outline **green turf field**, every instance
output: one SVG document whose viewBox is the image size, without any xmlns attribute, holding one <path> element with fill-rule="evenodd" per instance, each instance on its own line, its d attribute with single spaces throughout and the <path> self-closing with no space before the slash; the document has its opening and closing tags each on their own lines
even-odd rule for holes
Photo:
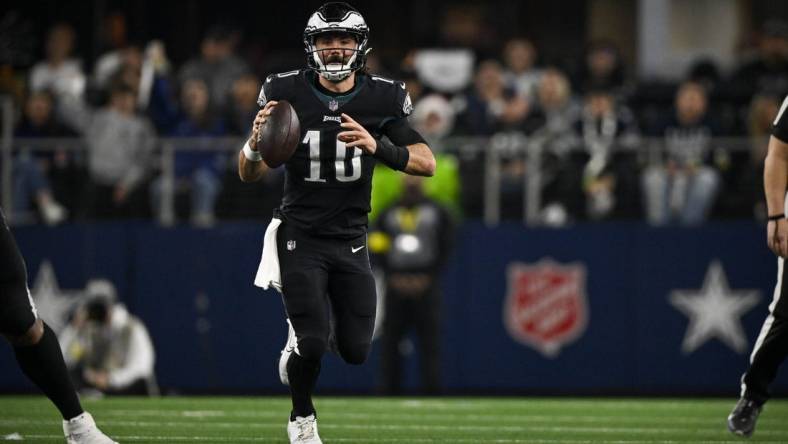
<svg viewBox="0 0 788 444">
<path fill-rule="evenodd" d="M 725 429 L 725 418 L 735 400 L 702 400 L 495 398 L 441 398 L 419 399 L 363 398 L 318 398 L 319 430 L 325 443 L 544 443 L 569 444 L 592 443 L 738 443 L 746 441 L 731 435 Z M 290 403 L 286 398 L 184 398 L 172 397 L 153 399 L 109 399 L 85 402 L 86 408 L 91 411 L 104 430 L 123 443 L 178 443 L 182 442 L 227 443 L 265 442 L 286 443 L 285 425 Z M 42 397 L 0 397 L 0 441 L 8 439 L 8 435 L 19 434 L 25 442 L 48 443 L 63 443 L 59 419 L 54 408 Z M 788 443 L 788 401 L 775 401 L 769 403 L 761 417 L 753 442 Z"/>
</svg>

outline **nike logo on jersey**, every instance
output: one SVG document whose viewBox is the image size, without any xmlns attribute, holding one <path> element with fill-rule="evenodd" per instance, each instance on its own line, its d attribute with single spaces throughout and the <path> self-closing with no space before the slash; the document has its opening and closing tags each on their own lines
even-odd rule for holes
<svg viewBox="0 0 788 444">
<path fill-rule="evenodd" d="M 323 122 L 330 121 L 334 121 L 338 123 L 341 123 L 341 116 L 330 116 L 324 115 L 324 117 Z"/>
<path fill-rule="evenodd" d="M 363 246 L 355 247 L 351 247 L 351 249 L 352 253 L 356 253 L 365 247 L 365 245 L 361 245 Z"/>
</svg>

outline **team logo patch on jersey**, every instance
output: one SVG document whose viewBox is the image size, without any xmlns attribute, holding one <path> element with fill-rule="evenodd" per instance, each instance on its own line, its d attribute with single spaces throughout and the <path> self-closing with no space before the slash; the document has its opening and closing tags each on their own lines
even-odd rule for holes
<svg viewBox="0 0 788 444">
<path fill-rule="evenodd" d="M 535 264 L 512 263 L 507 267 L 508 290 L 503 316 L 504 324 L 509 334 L 516 340 L 537 350 L 547 357 L 552 358 L 556 357 L 563 346 L 579 338 L 585 331 L 588 319 L 588 313 L 586 297 L 586 267 L 580 263 L 560 264 L 548 259 L 544 259 Z"/>
<path fill-rule="evenodd" d="M 296 247 L 296 241 L 294 240 L 288 240 L 286 244 L 286 247 L 288 251 L 293 251 Z"/>
<path fill-rule="evenodd" d="M 338 109 L 339 105 L 338 101 L 334 99 L 333 99 L 328 102 L 328 107 L 331 111 L 335 111 Z"/>
<path fill-rule="evenodd" d="M 410 115 L 413 110 L 413 107 L 411 99 L 409 93 L 406 93 L 406 96 L 403 105 L 403 112 L 406 116 Z"/>
<path fill-rule="evenodd" d="M 339 123 L 341 123 L 341 116 L 330 116 L 324 115 L 323 120 L 323 122 L 329 121 L 333 121 Z"/>
</svg>

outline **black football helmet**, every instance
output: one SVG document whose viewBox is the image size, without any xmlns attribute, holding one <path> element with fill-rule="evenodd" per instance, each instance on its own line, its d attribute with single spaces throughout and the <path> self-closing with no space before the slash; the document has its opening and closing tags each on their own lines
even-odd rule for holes
<svg viewBox="0 0 788 444">
<path fill-rule="evenodd" d="M 366 62 L 366 56 L 369 51 L 368 45 L 369 29 L 362 15 L 352 6 L 343 2 L 329 2 L 322 6 L 310 16 L 303 35 L 308 67 L 312 69 L 328 80 L 338 82 L 347 78 L 351 73 L 364 67 Z M 315 46 L 315 37 L 324 33 L 347 33 L 354 37 L 357 43 L 356 47 L 351 56 L 346 58 L 340 63 L 324 63 L 319 51 Z"/>
</svg>

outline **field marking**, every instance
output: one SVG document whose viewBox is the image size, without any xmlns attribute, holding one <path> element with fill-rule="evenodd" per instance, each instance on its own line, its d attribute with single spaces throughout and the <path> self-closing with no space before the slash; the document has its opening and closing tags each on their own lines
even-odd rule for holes
<svg viewBox="0 0 788 444">
<path fill-rule="evenodd" d="M 124 441 L 198 441 L 221 442 L 281 442 L 285 437 L 234 437 L 230 438 L 197 436 L 157 436 L 135 435 L 116 435 L 112 438 Z M 434 438 L 330 438 L 330 442 L 365 442 L 388 443 L 425 443 L 448 442 L 444 439 Z M 505 443 L 560 444 L 598 444 L 600 441 L 590 440 L 558 439 L 497 439 L 489 440 L 485 439 L 485 443 Z M 604 442 L 607 444 L 685 444 L 691 441 L 677 440 L 615 440 Z M 62 435 L 23 435 L 24 440 L 41 440 L 62 439 Z M 692 440 L 692 444 L 741 444 L 743 440 L 698 441 Z M 452 438 L 451 443 L 478 443 L 480 439 Z M 785 441 L 757 441 L 766 444 L 785 444 Z"/>
<path fill-rule="evenodd" d="M 691 430 L 678 427 L 660 427 L 656 428 L 636 427 L 595 427 L 585 426 L 581 427 L 561 426 L 505 426 L 497 425 L 485 426 L 417 424 L 338 424 L 330 423 L 320 423 L 320 429 L 337 430 L 364 430 L 441 432 L 481 432 L 540 433 L 589 434 L 605 435 L 614 434 L 650 434 L 654 435 L 681 434 L 688 436 L 705 435 L 719 433 L 725 430 L 724 423 L 714 427 L 695 428 Z M 126 421 L 110 420 L 100 422 L 104 426 L 140 427 L 144 428 L 163 427 L 169 428 L 202 429 L 208 428 L 219 429 L 255 429 L 259 430 L 285 428 L 285 421 L 249 423 L 231 422 L 142 421 Z M 40 422 L 23 419 L 0 419 L 0 425 L 9 426 L 16 426 L 30 424 L 36 424 Z M 788 431 L 770 430 L 758 430 L 759 436 L 788 437 Z"/>
<path fill-rule="evenodd" d="M 494 412 L 482 412 L 471 414 L 430 413 L 429 415 L 413 413 L 361 413 L 326 410 L 321 412 L 323 417 L 342 419 L 347 418 L 361 420 L 410 420 L 450 421 L 487 422 L 554 422 L 613 423 L 632 423 L 665 424 L 676 423 L 692 425 L 698 425 L 718 423 L 724 423 L 726 416 L 688 417 L 684 416 L 674 417 L 659 416 L 655 417 L 639 417 L 610 415 L 512 414 L 501 415 Z M 142 416 L 165 417 L 228 418 L 281 418 L 287 416 L 286 412 L 262 411 L 234 411 L 230 412 L 205 410 L 197 412 L 189 411 L 163 410 L 127 410 L 109 409 L 102 412 L 101 416 Z M 759 418 L 759 424 L 767 424 L 782 425 L 786 424 L 783 418 L 767 418 Z"/>
</svg>

